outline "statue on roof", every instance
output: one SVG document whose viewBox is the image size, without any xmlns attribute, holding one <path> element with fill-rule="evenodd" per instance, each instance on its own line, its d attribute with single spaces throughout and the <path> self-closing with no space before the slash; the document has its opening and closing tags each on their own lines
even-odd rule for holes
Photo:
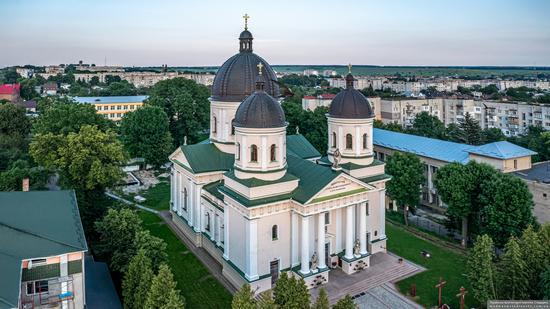
<svg viewBox="0 0 550 309">
<path fill-rule="evenodd" d="M 332 168 L 335 169 L 340 169 L 339 164 L 341 160 L 341 154 L 338 148 L 337 148 L 333 154 L 333 163 Z"/>
</svg>

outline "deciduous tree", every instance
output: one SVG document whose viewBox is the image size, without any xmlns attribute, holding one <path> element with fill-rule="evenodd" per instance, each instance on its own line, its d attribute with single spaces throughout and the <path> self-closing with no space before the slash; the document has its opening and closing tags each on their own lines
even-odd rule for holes
<svg viewBox="0 0 550 309">
<path fill-rule="evenodd" d="M 152 164 L 158 167 L 168 161 L 168 156 L 173 149 L 172 140 L 169 130 L 169 122 L 165 113 L 160 107 L 154 106 L 146 106 L 125 114 L 121 122 L 121 136 L 124 144 L 129 153 L 133 157 L 143 157 L 148 164 Z"/>
<path fill-rule="evenodd" d="M 34 134 L 47 134 L 47 133 L 67 135 L 69 133 L 78 133 L 84 125 L 92 125 L 103 131 L 113 127 L 113 123 L 101 115 L 97 114 L 95 108 L 90 104 L 67 103 L 66 101 L 57 99 L 52 102 L 48 102 L 49 107 L 45 109 L 35 123 L 33 127 Z"/>
<path fill-rule="evenodd" d="M 338 301 L 332 308 L 335 309 L 356 309 L 357 307 L 350 295 L 348 294 L 343 298 Z"/>
<path fill-rule="evenodd" d="M 528 278 L 529 286 L 528 284 L 529 299 L 540 299 L 541 295 L 538 286 L 540 279 L 540 274 L 545 271 L 548 266 L 545 262 L 549 257 L 544 256 L 545 250 L 549 250 L 543 247 L 544 244 L 536 230 L 530 224 L 523 232 L 519 241 L 519 245 L 522 253 L 522 257 L 526 264 L 526 274 Z"/>
<path fill-rule="evenodd" d="M 402 207 L 406 224 L 408 224 L 408 211 L 410 207 L 414 209 L 419 202 L 419 198 L 421 191 L 421 185 L 424 180 L 424 166 L 418 158 L 418 157 L 413 154 L 396 152 L 387 160 L 386 171 L 392 178 L 387 185 L 387 189 L 388 195 L 398 203 Z"/>
<path fill-rule="evenodd" d="M 328 295 L 326 291 L 322 286 L 319 291 L 319 293 L 315 302 L 312 307 L 312 309 L 329 309 L 330 307 L 329 302 Z"/>
<path fill-rule="evenodd" d="M 142 251 L 151 261 L 154 269 L 156 269 L 160 265 L 167 262 L 168 258 L 166 251 L 167 246 L 163 239 L 149 234 L 151 233 L 147 230 L 136 231 L 134 242 L 134 252 L 138 252 Z"/>
<path fill-rule="evenodd" d="M 434 138 L 444 138 L 445 127 L 443 123 L 435 116 L 430 115 L 428 112 L 421 112 L 416 115 L 414 120 L 411 132 L 412 134 Z"/>
<path fill-rule="evenodd" d="M 256 307 L 254 296 L 254 293 L 248 283 L 245 283 L 234 295 L 232 301 L 231 307 L 234 309 L 255 309 Z"/>
<path fill-rule="evenodd" d="M 276 285 L 274 289 L 274 298 L 275 304 L 281 308 L 291 308 L 295 309 L 308 308 L 310 307 L 310 302 L 309 293 L 305 284 L 303 278 L 298 279 L 294 277 L 289 277 L 286 273 L 282 273 L 278 280 Z"/>
</svg>

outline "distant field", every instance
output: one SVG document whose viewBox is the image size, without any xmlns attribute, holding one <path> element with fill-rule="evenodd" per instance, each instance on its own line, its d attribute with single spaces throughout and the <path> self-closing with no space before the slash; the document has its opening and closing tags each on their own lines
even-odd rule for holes
<svg viewBox="0 0 550 309">
<path fill-rule="evenodd" d="M 385 67 L 377 66 L 357 65 L 352 68 L 354 75 L 369 75 L 373 76 L 386 75 L 395 75 L 399 73 L 404 76 L 421 76 L 425 77 L 434 76 L 501 76 L 511 75 L 531 77 L 535 77 L 539 74 L 545 74 L 550 75 L 550 67 L 539 67 L 535 68 L 525 67 L 403 67 L 391 66 Z M 341 74 L 346 74 L 348 70 L 347 66 L 341 65 L 328 65 L 324 66 L 314 65 L 273 65 L 274 70 L 283 73 L 301 73 L 306 69 L 312 69 L 320 71 L 327 70 L 334 70 Z M 218 67 L 177 67 L 176 70 L 182 71 L 205 72 L 215 72 Z"/>
</svg>

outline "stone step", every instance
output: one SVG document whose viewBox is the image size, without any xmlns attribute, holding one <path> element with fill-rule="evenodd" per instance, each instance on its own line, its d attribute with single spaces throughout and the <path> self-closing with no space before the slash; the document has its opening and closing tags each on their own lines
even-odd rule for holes
<svg viewBox="0 0 550 309">
<path fill-rule="evenodd" d="M 416 267 L 405 264 L 403 265 L 384 273 L 379 274 L 357 283 L 351 286 L 347 287 L 345 291 L 331 295 L 329 299 L 332 303 L 343 297 L 347 294 L 354 296 L 361 293 L 378 286 L 382 285 L 387 282 L 396 280 L 400 278 L 418 270 Z"/>
</svg>

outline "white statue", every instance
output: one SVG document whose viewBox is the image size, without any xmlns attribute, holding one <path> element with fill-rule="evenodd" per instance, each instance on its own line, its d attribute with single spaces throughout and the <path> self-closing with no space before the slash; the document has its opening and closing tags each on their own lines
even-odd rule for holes
<svg viewBox="0 0 550 309">
<path fill-rule="evenodd" d="M 314 252 L 311 258 L 311 269 L 317 269 L 318 263 L 318 258 L 316 252 Z"/>
<path fill-rule="evenodd" d="M 339 169 L 339 163 L 341 159 L 341 154 L 338 148 L 337 148 L 333 154 L 333 163 L 332 167 L 335 169 Z"/>
<path fill-rule="evenodd" d="M 355 256 L 356 255 L 360 255 L 360 244 L 358 239 L 357 239 L 354 244 L 353 251 Z"/>
</svg>

